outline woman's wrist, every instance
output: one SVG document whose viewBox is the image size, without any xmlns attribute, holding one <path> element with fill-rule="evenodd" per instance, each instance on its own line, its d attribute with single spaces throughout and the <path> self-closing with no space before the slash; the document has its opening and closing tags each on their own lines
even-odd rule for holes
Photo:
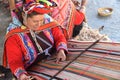
<svg viewBox="0 0 120 80">
<path fill-rule="evenodd" d="M 86 7 L 85 6 L 81 6 L 81 9 L 86 9 Z"/>
</svg>

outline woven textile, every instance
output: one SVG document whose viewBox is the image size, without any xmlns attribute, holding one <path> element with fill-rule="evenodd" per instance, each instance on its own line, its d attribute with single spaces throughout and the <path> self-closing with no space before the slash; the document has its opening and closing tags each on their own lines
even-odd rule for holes
<svg viewBox="0 0 120 80">
<path fill-rule="evenodd" d="M 72 1 L 73 0 L 53 0 L 57 3 L 57 7 L 55 8 L 54 9 L 51 15 L 61 26 L 65 35 L 65 36 L 67 39 L 71 38 L 73 29 L 74 21 L 74 20 L 76 16 L 76 10 L 74 5 Z"/>
<path fill-rule="evenodd" d="M 120 43 L 114 43 L 100 42 L 80 56 L 79 58 L 72 63 L 64 70 L 61 73 L 56 76 L 56 80 L 120 80 Z M 56 64 L 54 58 L 50 60 L 47 60 L 43 62 L 37 62 L 39 63 L 29 69 L 29 73 L 37 77 L 38 79 L 39 80 L 49 80 L 51 76 L 52 76 L 56 73 L 71 60 L 79 54 L 88 46 L 93 43 L 91 42 L 79 42 L 69 41 L 68 44 L 69 49 L 69 53 L 68 56 L 67 61 L 64 62 L 60 62 L 60 64 Z"/>
</svg>

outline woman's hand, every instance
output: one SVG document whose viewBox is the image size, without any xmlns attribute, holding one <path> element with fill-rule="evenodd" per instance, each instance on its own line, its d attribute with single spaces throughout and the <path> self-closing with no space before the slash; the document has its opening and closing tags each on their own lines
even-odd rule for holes
<svg viewBox="0 0 120 80">
<path fill-rule="evenodd" d="M 86 8 L 85 6 L 81 6 L 79 11 L 85 14 Z"/>
<path fill-rule="evenodd" d="M 34 77 L 26 75 L 27 74 L 21 74 L 19 80 L 36 80 Z"/>
<path fill-rule="evenodd" d="M 85 1 L 83 0 L 81 4 L 80 2 L 76 0 L 72 0 L 76 8 L 76 9 L 85 14 L 86 9 L 85 4 L 86 4 L 86 0 Z M 84 5 L 81 5 L 82 4 Z"/>
<path fill-rule="evenodd" d="M 29 76 L 28 76 L 25 74 L 21 74 L 19 80 L 29 80 Z"/>
<path fill-rule="evenodd" d="M 58 54 L 57 52 L 57 58 L 56 63 L 59 63 L 59 61 L 65 61 L 66 60 L 66 56 L 64 50 L 60 49 L 62 50 L 59 50 Z"/>
<path fill-rule="evenodd" d="M 81 5 L 79 1 L 76 0 L 72 0 L 77 10 L 78 9 L 79 9 Z"/>
</svg>

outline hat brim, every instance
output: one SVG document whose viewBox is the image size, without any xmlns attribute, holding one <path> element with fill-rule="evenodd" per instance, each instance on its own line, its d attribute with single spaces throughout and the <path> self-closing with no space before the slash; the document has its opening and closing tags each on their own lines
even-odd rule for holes
<svg viewBox="0 0 120 80">
<path fill-rule="evenodd" d="M 34 11 L 41 14 L 46 14 L 51 12 L 51 9 L 43 8 L 35 8 L 31 11 Z M 28 12 L 29 15 L 31 12 Z"/>
</svg>

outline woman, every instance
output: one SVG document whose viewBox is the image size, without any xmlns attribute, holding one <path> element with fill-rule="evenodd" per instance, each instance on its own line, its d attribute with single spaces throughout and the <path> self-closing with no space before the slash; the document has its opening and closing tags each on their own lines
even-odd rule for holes
<svg viewBox="0 0 120 80">
<path fill-rule="evenodd" d="M 80 3 L 76 0 L 52 0 L 55 1 L 57 3 L 57 7 L 55 7 L 51 14 L 54 19 L 57 20 L 62 27 L 63 30 L 66 38 L 68 39 L 75 38 L 79 33 L 82 28 L 82 23 L 85 17 L 85 5 L 86 7 L 87 0 L 80 0 L 81 2 L 81 4 L 78 4 Z"/>
<path fill-rule="evenodd" d="M 53 10 L 51 13 L 51 15 L 62 27 L 63 32 L 67 40 L 68 39 L 75 38 L 79 33 L 82 28 L 82 24 L 83 20 L 87 20 L 85 18 L 85 8 L 87 1 L 88 0 L 81 0 L 81 4 L 78 4 L 80 3 L 76 0 L 31 0 L 32 1 L 37 1 L 44 4 L 50 5 L 56 3 L 57 5 Z M 24 4 L 24 0 L 19 0 L 18 2 L 15 0 L 10 0 L 11 12 L 12 17 L 13 21 L 9 26 L 9 29 L 12 29 L 18 26 L 15 25 L 19 25 L 20 27 L 21 23 L 18 21 L 20 20 L 21 22 L 20 9 L 22 5 L 23 2 Z M 15 4 L 16 1 L 16 6 Z M 28 1 L 30 1 L 28 0 L 26 0 Z M 73 3 L 74 1 L 74 5 Z M 77 7 L 77 11 L 76 9 Z M 16 15 L 18 16 L 15 16 Z"/>
<path fill-rule="evenodd" d="M 66 60 L 66 56 L 67 50 L 66 40 L 60 29 L 54 21 L 46 14 L 44 13 L 48 13 L 52 10 L 47 6 L 47 9 L 45 6 L 38 3 L 28 2 L 23 8 L 23 12 L 22 16 L 23 16 L 23 25 L 19 28 L 14 29 L 8 32 L 6 36 L 5 46 L 4 51 L 4 65 L 6 65 L 6 61 L 5 61 L 7 58 L 7 64 L 10 68 L 13 74 L 20 80 L 29 80 L 29 75 L 26 70 L 26 69 L 34 63 L 38 58 L 41 59 L 42 57 L 46 57 L 51 56 L 54 50 L 57 54 L 56 59 L 57 59 L 56 62 L 62 61 Z M 45 29 L 48 28 L 50 29 Z"/>
</svg>

